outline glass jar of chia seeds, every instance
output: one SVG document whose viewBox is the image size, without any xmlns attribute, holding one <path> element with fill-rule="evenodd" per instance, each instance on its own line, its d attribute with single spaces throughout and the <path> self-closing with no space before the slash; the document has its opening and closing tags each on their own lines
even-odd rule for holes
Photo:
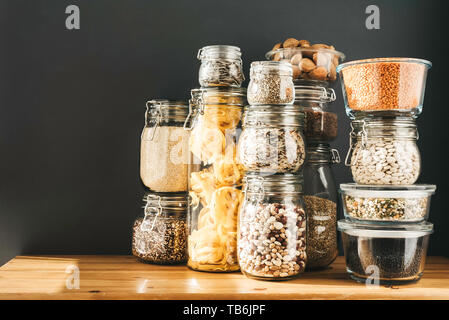
<svg viewBox="0 0 449 320">
<path fill-rule="evenodd" d="M 416 124 L 414 119 L 410 117 L 370 117 L 351 121 L 352 130 L 350 134 L 350 148 L 347 155 L 345 163 L 347 166 L 351 166 L 352 175 L 355 182 L 360 184 L 395 185 L 403 185 L 414 184 L 418 178 L 421 168 L 421 159 L 419 150 L 416 143 L 419 137 Z"/>
<path fill-rule="evenodd" d="M 256 61 L 251 63 L 250 76 L 250 81 L 248 87 L 248 103 L 251 105 L 279 105 L 292 104 L 295 96 L 294 90 L 294 86 L 292 78 L 292 68 L 290 63 L 279 61 Z"/>
<path fill-rule="evenodd" d="M 187 193 L 147 193 L 144 198 L 144 212 L 135 221 L 133 226 L 132 253 L 142 261 L 157 264 L 176 264 L 185 263 L 187 259 L 187 225 L 186 221 L 187 213 Z"/>
<path fill-rule="evenodd" d="M 302 188 L 303 182 L 300 176 L 288 174 L 273 175 L 264 177 L 256 174 L 249 174 L 245 177 L 244 188 L 245 198 L 239 213 L 238 232 L 238 255 L 241 271 L 250 278 L 265 280 L 285 280 L 294 278 L 304 271 L 307 259 L 306 248 L 306 217 L 302 194 Z"/>
<path fill-rule="evenodd" d="M 244 76 L 242 68 L 241 50 L 238 47 L 226 45 L 212 45 L 201 48 L 198 52 L 197 58 L 202 61 L 199 72 L 199 82 L 202 87 L 227 86 L 240 87 L 244 80 Z"/>
<path fill-rule="evenodd" d="M 140 170 L 141 179 L 144 185 L 154 192 L 187 192 L 188 148 L 189 132 L 182 129 L 189 111 L 189 106 L 187 102 L 183 101 L 157 100 L 151 100 L 146 103 L 145 125 L 141 135 Z"/>
<path fill-rule="evenodd" d="M 336 113 L 330 111 L 330 103 L 336 100 L 335 90 L 319 86 L 301 85 L 295 85 L 295 98 L 294 105 L 300 108 L 304 113 L 304 134 L 308 142 L 328 142 L 333 140 L 337 137 L 338 129 L 338 118 Z"/>
<path fill-rule="evenodd" d="M 191 126 L 187 126 L 188 118 L 186 122 L 186 129 L 190 132 L 189 193 L 190 199 L 188 221 L 188 267 L 194 270 L 213 272 L 233 272 L 239 269 L 237 258 L 237 220 L 238 210 L 243 199 L 241 188 L 244 170 L 237 160 L 236 153 L 238 139 L 241 128 L 241 118 L 246 100 L 246 90 L 242 88 L 226 87 L 196 89 L 192 90 L 191 109 Z"/>
<path fill-rule="evenodd" d="M 243 130 L 239 140 L 238 151 L 238 157 L 241 164 L 247 172 L 257 172 L 262 174 L 285 173 L 298 173 L 302 168 L 306 158 L 305 141 L 303 135 L 303 114 L 299 109 L 294 106 L 285 106 L 281 108 L 274 108 L 270 105 L 262 105 L 260 106 L 252 106 L 246 107 L 242 123 Z"/>
<path fill-rule="evenodd" d="M 330 165 L 340 162 L 340 157 L 337 150 L 324 143 L 312 143 L 307 146 L 308 159 L 304 167 L 303 173 L 304 177 L 304 199 L 306 207 L 307 219 L 307 269 L 317 269 L 326 267 L 334 261 L 338 254 L 337 239 L 337 200 L 338 196 L 335 179 Z"/>
</svg>

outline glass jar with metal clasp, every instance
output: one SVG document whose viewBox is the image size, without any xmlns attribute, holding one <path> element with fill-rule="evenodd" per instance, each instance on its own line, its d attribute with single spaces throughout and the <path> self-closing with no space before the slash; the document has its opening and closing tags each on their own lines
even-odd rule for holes
<svg viewBox="0 0 449 320">
<path fill-rule="evenodd" d="M 141 135 L 140 166 L 140 174 L 143 184 L 152 191 L 157 192 L 183 192 L 187 191 L 188 167 L 188 143 L 190 132 L 183 130 L 183 126 L 189 111 L 188 103 L 183 101 L 157 100 L 151 100 L 146 103 L 145 121 L 145 125 Z"/>
<path fill-rule="evenodd" d="M 333 164 L 340 163 L 340 157 L 338 151 L 332 148 L 326 143 L 312 143 L 307 146 L 308 158 L 304 168 L 304 198 L 306 207 L 307 221 L 307 255 L 308 259 L 307 264 L 307 269 L 316 269 L 323 268 L 329 265 L 334 261 L 338 254 L 337 239 L 337 204 L 338 194 L 335 179 L 331 167 Z"/>
<path fill-rule="evenodd" d="M 224 45 L 212 45 L 201 48 L 198 52 L 197 58 L 202 61 L 199 72 L 199 82 L 202 87 L 228 86 L 235 87 L 240 87 L 245 78 L 243 73 L 242 66 L 241 51 L 239 47 Z"/>
<path fill-rule="evenodd" d="M 257 174 L 250 173 L 245 176 L 244 187 L 245 198 L 239 213 L 238 244 L 238 257 L 241 270 L 247 277 L 263 280 L 285 280 L 295 278 L 304 271 L 307 262 L 306 245 L 306 217 L 302 194 L 303 182 L 301 176 L 289 174 L 278 174 L 263 177 Z"/>
<path fill-rule="evenodd" d="M 419 136 L 416 124 L 414 118 L 410 117 L 365 117 L 367 118 L 358 119 L 351 122 L 350 147 L 346 159 L 345 164 L 351 168 L 354 181 L 359 184 L 380 185 L 410 185 L 415 183 L 419 176 L 421 169 L 421 158 L 417 143 Z"/>
<path fill-rule="evenodd" d="M 138 216 L 133 225 L 132 248 L 132 254 L 144 262 L 159 264 L 176 264 L 185 263 L 187 259 L 187 225 L 186 221 L 187 213 L 187 193 L 147 193 L 144 198 L 144 212 Z"/>
<path fill-rule="evenodd" d="M 190 198 L 188 220 L 188 267 L 194 270 L 214 272 L 230 272 L 239 270 L 237 258 L 237 217 L 239 208 L 243 198 L 241 189 L 243 174 L 243 169 L 236 159 L 236 149 L 241 126 L 241 119 L 243 107 L 246 103 L 246 90 L 241 88 L 225 87 L 192 89 L 191 112 L 185 124 L 186 131 L 190 131 L 189 192 Z"/>
</svg>

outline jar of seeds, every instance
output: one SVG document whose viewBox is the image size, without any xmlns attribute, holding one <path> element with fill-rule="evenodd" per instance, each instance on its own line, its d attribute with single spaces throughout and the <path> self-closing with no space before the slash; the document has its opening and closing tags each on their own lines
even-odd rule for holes
<svg viewBox="0 0 449 320">
<path fill-rule="evenodd" d="M 266 174 L 279 173 L 296 173 L 302 168 L 306 158 L 305 143 L 303 135 L 303 113 L 297 108 L 293 106 L 286 106 L 280 109 L 274 108 L 270 105 L 262 105 L 258 106 L 250 106 L 246 108 L 243 118 L 243 129 L 238 146 L 238 157 L 245 170 L 249 172 L 257 172 Z"/>
<path fill-rule="evenodd" d="M 240 48 L 234 46 L 224 45 L 210 45 L 212 46 L 207 46 L 200 49 L 197 56 L 200 61 L 201 59 L 201 64 L 199 72 L 199 82 L 202 87 L 227 86 L 240 87 L 244 79 L 242 67 L 241 53 Z"/>
<path fill-rule="evenodd" d="M 144 198 L 144 210 L 143 215 L 138 216 L 133 225 L 132 254 L 144 262 L 159 264 L 176 264 L 185 263 L 187 259 L 187 226 L 186 222 L 187 208 L 187 193 L 147 193 Z"/>
<path fill-rule="evenodd" d="M 360 184 L 395 185 L 401 185 L 414 184 L 418 178 L 421 168 L 421 162 L 420 153 L 416 143 L 418 138 L 418 133 L 416 124 L 413 118 L 409 117 L 371 117 L 353 121 L 351 124 L 352 130 L 350 134 L 350 147 L 346 159 L 346 165 L 351 167 L 353 178 L 355 182 Z"/>
<path fill-rule="evenodd" d="M 307 269 L 317 269 L 326 267 L 332 263 L 338 255 L 337 240 L 337 192 L 335 179 L 330 166 L 335 163 L 339 163 L 340 159 L 338 151 L 330 148 L 329 144 L 321 143 L 312 143 L 307 146 L 308 159 L 303 169 L 304 179 L 304 199 L 306 207 L 307 219 Z"/>
<path fill-rule="evenodd" d="M 274 175 L 263 177 L 256 174 L 249 174 L 245 177 L 244 186 L 244 200 L 239 214 L 238 229 L 238 257 L 241 271 L 250 278 L 265 280 L 287 280 L 296 277 L 304 271 L 307 259 L 306 248 L 306 218 L 302 195 L 302 178 L 289 174 Z"/>
<path fill-rule="evenodd" d="M 248 103 L 252 105 L 277 105 L 292 104 L 294 101 L 294 87 L 292 77 L 293 74 L 291 64 L 283 61 L 257 61 L 251 63 L 250 80 L 248 87 Z"/>
</svg>

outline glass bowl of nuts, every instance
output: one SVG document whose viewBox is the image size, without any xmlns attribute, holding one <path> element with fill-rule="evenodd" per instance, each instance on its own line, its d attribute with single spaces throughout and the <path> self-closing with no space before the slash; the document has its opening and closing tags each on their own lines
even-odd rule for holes
<svg viewBox="0 0 449 320">
<path fill-rule="evenodd" d="M 338 66 L 337 71 L 341 78 L 342 89 L 346 108 L 346 112 L 349 117 L 353 119 L 366 116 L 370 114 L 385 115 L 407 115 L 415 117 L 422 112 L 423 103 L 427 74 L 428 69 L 432 66 L 431 62 L 426 60 L 411 58 L 375 58 L 348 62 Z"/>
<path fill-rule="evenodd" d="M 435 192 L 437 186 L 421 184 L 398 186 L 385 185 L 381 186 L 363 185 L 359 185 L 352 183 L 340 184 L 340 190 L 345 218 L 351 220 L 366 223 L 384 224 L 407 223 L 414 223 L 423 221 L 428 219 L 429 214 L 431 197 Z"/>
<path fill-rule="evenodd" d="M 342 53 L 335 50 L 334 46 L 323 44 L 312 44 L 306 40 L 297 40 L 293 38 L 289 38 L 282 43 L 277 43 L 272 50 L 266 53 L 266 59 L 276 61 L 287 61 L 291 63 L 293 71 L 293 79 L 296 84 L 307 83 L 309 84 L 314 83 L 327 86 L 330 82 L 334 82 L 337 78 L 336 66 L 343 61 L 346 56 Z"/>
</svg>

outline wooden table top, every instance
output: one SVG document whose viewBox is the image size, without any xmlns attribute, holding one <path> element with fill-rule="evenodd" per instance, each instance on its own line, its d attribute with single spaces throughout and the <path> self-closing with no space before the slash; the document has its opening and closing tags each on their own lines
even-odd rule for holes
<svg viewBox="0 0 449 320">
<path fill-rule="evenodd" d="M 417 283 L 407 285 L 387 287 L 369 287 L 351 280 L 346 273 L 343 257 L 339 257 L 329 269 L 315 272 L 309 272 L 294 280 L 281 282 L 258 281 L 247 278 L 240 273 L 206 273 L 193 271 L 184 266 L 164 266 L 139 263 L 133 256 L 121 256 L 99 255 L 67 256 L 55 255 L 53 256 L 18 256 L 0 268 L 0 299 L 184 299 L 188 300 L 197 299 L 346 299 L 449 299 L 449 259 L 441 257 L 429 257 L 423 278 Z M 75 279 L 79 271 L 79 290 Z"/>
</svg>

